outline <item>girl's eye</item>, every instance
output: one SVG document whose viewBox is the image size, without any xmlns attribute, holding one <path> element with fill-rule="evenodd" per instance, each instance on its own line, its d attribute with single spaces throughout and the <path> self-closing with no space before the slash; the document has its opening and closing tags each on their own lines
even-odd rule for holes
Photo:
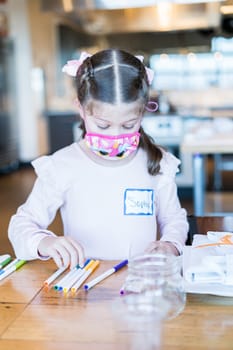
<svg viewBox="0 0 233 350">
<path fill-rule="evenodd" d="M 104 130 L 109 128 L 109 125 L 97 125 L 98 128 Z"/>
<path fill-rule="evenodd" d="M 132 124 L 134 125 L 123 125 L 123 128 L 127 130 L 131 129 L 136 125 Z"/>
</svg>

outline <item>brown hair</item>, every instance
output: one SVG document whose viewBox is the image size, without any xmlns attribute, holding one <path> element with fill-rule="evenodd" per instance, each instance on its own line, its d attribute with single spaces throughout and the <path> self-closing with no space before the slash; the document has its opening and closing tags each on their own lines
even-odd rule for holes
<svg viewBox="0 0 233 350">
<path fill-rule="evenodd" d="M 114 49 L 109 49 L 98 52 L 90 57 L 86 58 L 78 70 L 76 76 L 77 94 L 80 104 L 84 106 L 91 100 L 95 100 L 111 104 L 124 103 L 130 103 L 136 101 L 140 101 L 144 110 L 148 101 L 149 95 L 149 84 L 145 68 L 139 59 L 126 51 Z M 140 141 L 139 145 L 147 154 L 147 165 L 149 174 L 154 175 L 158 174 L 160 170 L 160 161 L 162 157 L 162 150 L 156 145 L 151 137 L 145 133 L 142 127 L 140 127 Z M 83 137 L 85 132 L 84 122 L 80 126 L 83 131 Z"/>
</svg>

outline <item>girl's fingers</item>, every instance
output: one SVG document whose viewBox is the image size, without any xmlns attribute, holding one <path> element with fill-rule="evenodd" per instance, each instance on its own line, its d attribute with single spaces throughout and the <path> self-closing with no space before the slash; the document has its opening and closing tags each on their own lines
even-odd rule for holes
<svg viewBox="0 0 233 350">
<path fill-rule="evenodd" d="M 69 237 L 52 237 L 50 236 L 43 239 L 38 247 L 38 251 L 40 255 L 45 256 L 51 256 L 54 260 L 57 266 L 61 267 L 62 266 L 73 268 L 78 264 L 83 267 L 84 263 L 84 251 L 81 245 L 73 239 Z"/>
<path fill-rule="evenodd" d="M 76 251 L 78 255 L 78 262 L 81 267 L 84 265 L 85 259 L 84 250 L 82 246 L 77 242 L 70 237 L 68 237 L 68 239 L 72 245 L 75 249 L 75 253 Z M 71 256 L 71 263 L 72 267 L 71 268 L 76 266 L 77 264 L 75 260 L 75 255 L 73 256 Z"/>
<path fill-rule="evenodd" d="M 163 241 L 154 241 L 153 243 L 152 241 L 145 251 L 147 253 L 157 253 L 168 254 L 179 255 L 179 251 L 178 250 L 171 242 Z"/>
<path fill-rule="evenodd" d="M 62 256 L 64 260 L 64 264 L 65 266 L 69 266 L 70 264 L 70 269 L 74 268 L 79 262 L 79 254 L 77 249 L 76 248 L 69 239 L 65 238 L 65 239 L 61 241 L 60 251 L 59 251 Z"/>
<path fill-rule="evenodd" d="M 61 257 L 62 258 L 63 266 L 70 266 L 71 269 L 78 265 L 79 263 L 82 267 L 84 263 L 84 255 L 83 248 L 76 241 L 69 237 L 60 237 L 56 242 L 56 243 L 54 247 Z"/>
<path fill-rule="evenodd" d="M 58 267 L 59 268 L 63 266 L 63 260 L 61 256 L 57 250 L 56 249 L 52 249 L 50 255 L 51 256 Z"/>
<path fill-rule="evenodd" d="M 150 243 L 147 247 L 145 251 L 147 253 L 151 253 L 155 250 L 158 249 L 159 244 L 158 243 L 157 241 L 154 241 Z"/>
<path fill-rule="evenodd" d="M 62 266 L 67 267 L 69 267 L 70 263 L 70 253 L 69 249 L 68 249 L 63 245 L 59 244 L 56 248 L 61 257 L 62 261 Z"/>
</svg>

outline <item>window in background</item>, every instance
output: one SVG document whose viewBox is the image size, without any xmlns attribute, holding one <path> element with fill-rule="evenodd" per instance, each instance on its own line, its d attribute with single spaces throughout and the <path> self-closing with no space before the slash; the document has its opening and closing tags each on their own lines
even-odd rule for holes
<svg viewBox="0 0 233 350">
<path fill-rule="evenodd" d="M 220 38 L 213 38 L 212 43 L 211 52 L 199 53 L 190 52 L 186 54 L 181 54 L 177 53 L 171 54 L 164 53 L 159 55 L 157 54 L 151 56 L 150 63 L 151 68 L 155 70 L 156 76 L 153 83 L 153 87 L 157 90 L 186 89 L 194 90 L 199 89 L 204 89 L 213 86 L 224 88 L 229 88 L 233 87 L 233 38 L 228 39 L 218 37 Z"/>
</svg>

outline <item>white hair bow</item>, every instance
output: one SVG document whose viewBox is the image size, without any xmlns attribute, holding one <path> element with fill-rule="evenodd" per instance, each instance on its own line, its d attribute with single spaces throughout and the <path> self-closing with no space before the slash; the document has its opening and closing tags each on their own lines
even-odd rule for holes
<svg viewBox="0 0 233 350">
<path fill-rule="evenodd" d="M 149 85 L 151 85 L 154 77 L 154 71 L 151 69 L 145 66 L 147 76 Z M 145 58 L 141 55 L 137 55 L 134 57 L 138 58 L 143 64 L 144 59 Z"/>
<path fill-rule="evenodd" d="M 77 60 L 70 60 L 63 66 L 62 71 L 62 72 L 66 73 L 71 76 L 75 77 L 78 70 L 80 66 L 81 66 L 85 59 L 93 55 L 86 53 L 88 52 L 82 52 L 79 59 Z"/>
</svg>

